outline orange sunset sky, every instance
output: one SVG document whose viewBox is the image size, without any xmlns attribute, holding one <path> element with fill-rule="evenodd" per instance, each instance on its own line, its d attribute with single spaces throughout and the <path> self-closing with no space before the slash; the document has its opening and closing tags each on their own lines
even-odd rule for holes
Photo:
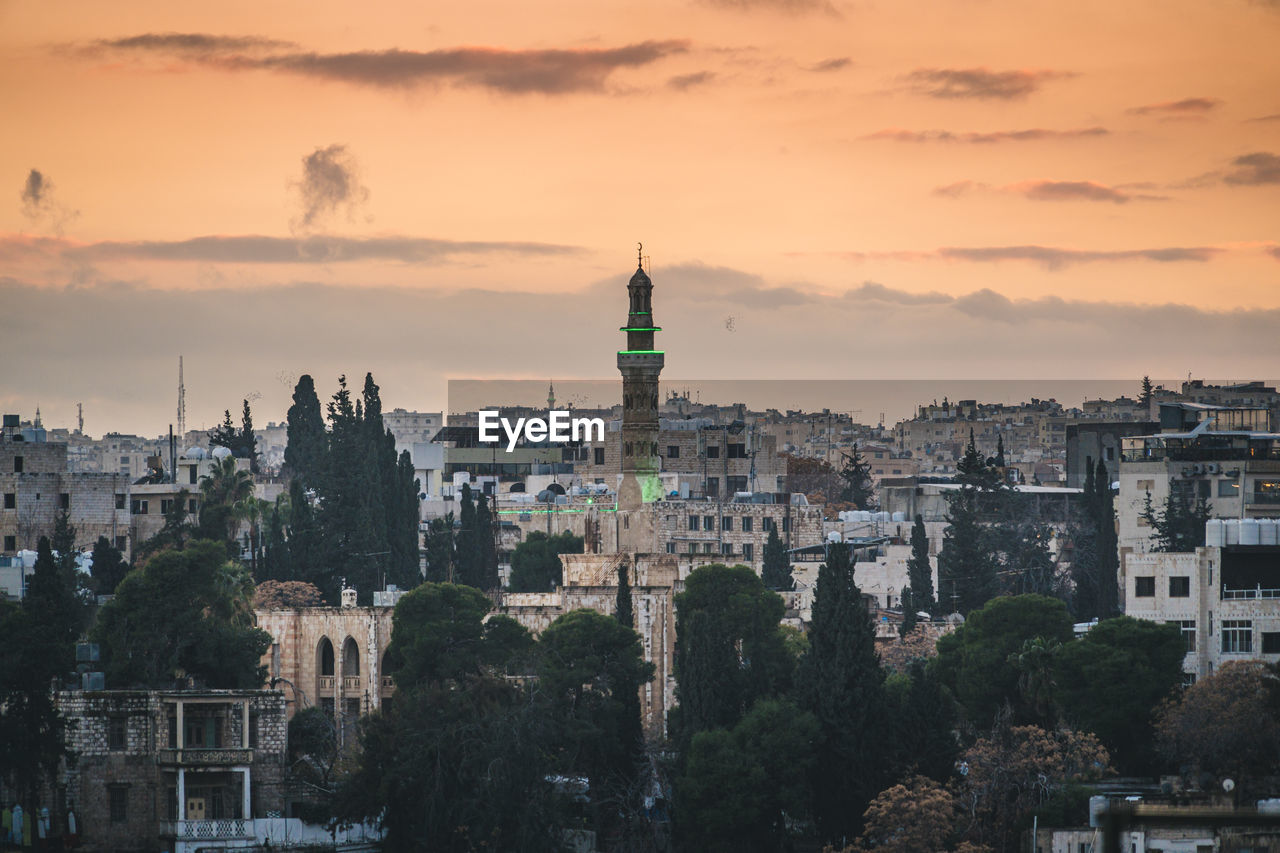
<svg viewBox="0 0 1280 853">
<path fill-rule="evenodd" d="M 1135 378 L 1142 376 L 1276 377 L 1280 358 L 1280 1 L 1138 0 L 1063 3 L 1002 0 L 664 0 L 660 2 L 274 3 L 0 2 L 0 357 L 6 365 L 0 407 L 68 427 L 84 402 L 87 431 L 163 432 L 173 419 L 178 354 L 185 356 L 189 426 L 210 425 L 251 395 L 259 422 L 282 419 L 295 376 L 312 372 L 323 395 L 341 374 L 375 373 L 388 406 L 444 409 L 447 377 L 612 377 L 636 242 L 643 240 L 655 283 L 655 311 L 670 378 Z"/>
</svg>

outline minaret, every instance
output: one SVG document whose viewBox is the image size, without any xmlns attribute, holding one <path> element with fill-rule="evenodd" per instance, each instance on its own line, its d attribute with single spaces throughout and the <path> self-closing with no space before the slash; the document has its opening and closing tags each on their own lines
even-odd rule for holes
<svg viewBox="0 0 1280 853">
<path fill-rule="evenodd" d="M 548 396 L 547 401 L 548 412 L 549 412 L 555 409 L 555 394 L 553 381 L 549 380 Z"/>
<path fill-rule="evenodd" d="M 618 351 L 617 364 L 623 379 L 622 478 L 618 494 L 618 509 L 631 510 L 662 497 L 659 477 L 658 435 L 659 376 L 664 365 L 664 352 L 655 349 L 654 336 L 660 329 L 654 325 L 651 296 L 652 282 L 643 267 L 642 244 L 638 251 L 638 267 L 628 283 L 629 309 L 627 324 L 619 329 L 627 334 L 626 349 Z"/>
</svg>

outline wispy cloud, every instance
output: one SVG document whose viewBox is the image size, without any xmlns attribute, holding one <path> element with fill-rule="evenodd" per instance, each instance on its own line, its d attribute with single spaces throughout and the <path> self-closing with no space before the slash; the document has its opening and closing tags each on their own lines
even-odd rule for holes
<svg viewBox="0 0 1280 853">
<path fill-rule="evenodd" d="M 982 132 L 959 132 L 941 129 L 925 130 L 912 130 L 896 128 L 883 129 L 862 137 L 866 140 L 882 140 L 909 143 L 941 142 L 946 143 L 994 144 L 1008 142 L 1023 142 L 1087 138 L 1107 135 L 1109 131 L 1105 127 L 1095 126 L 1091 127 L 1058 130 L 1039 128 Z"/>
<path fill-rule="evenodd" d="M 917 93 L 940 99 L 992 99 L 1009 100 L 1025 98 L 1039 89 L 1043 81 L 1076 76 L 1071 72 L 1021 69 L 1004 71 L 995 71 L 982 67 L 957 69 L 941 68 L 922 68 L 914 70 L 902 78 L 908 89 Z"/>
<path fill-rule="evenodd" d="M 860 286 L 849 290 L 844 294 L 846 299 L 883 302 L 901 305 L 916 305 L 943 304 L 953 302 L 955 297 L 936 291 L 920 293 L 891 288 L 877 282 L 867 281 Z"/>
<path fill-rule="evenodd" d="M 344 145 L 335 144 L 322 148 L 318 148 L 302 159 L 303 173 L 301 180 L 295 185 L 299 194 L 300 206 L 299 218 L 295 224 L 305 230 L 344 210 L 349 218 L 369 198 L 369 190 L 360 183 L 357 161 Z"/>
<path fill-rule="evenodd" d="M 1195 262 L 1202 263 L 1209 261 L 1226 250 L 1216 247 L 1175 247 L 1121 250 L 1085 250 L 1029 245 L 992 247 L 946 247 L 936 250 L 936 257 L 947 260 L 976 262 L 1030 261 L 1041 265 L 1050 270 L 1060 270 L 1072 266 L 1087 263 L 1141 260 L 1163 263 Z"/>
<path fill-rule="evenodd" d="M 852 60 L 848 57 L 837 57 L 825 60 L 808 67 L 809 71 L 820 73 L 830 72 L 844 69 L 852 65 Z"/>
<path fill-rule="evenodd" d="M 1154 103 L 1138 106 L 1126 110 L 1127 114 L 1140 116 L 1157 115 L 1167 118 L 1202 118 L 1207 114 L 1218 108 L 1223 103 L 1219 99 L 1207 97 L 1192 97 L 1179 100 Z"/>
<path fill-rule="evenodd" d="M 84 243 L 52 238 L 33 239 L 17 235 L 0 236 L 0 259 L 11 262 L 59 258 L 85 263 L 124 261 L 199 262 L 238 264 L 328 264 L 375 261 L 430 265 L 444 263 L 462 256 L 497 254 L 522 255 L 565 255 L 581 251 L 573 246 L 539 243 L 499 241 L 455 241 L 399 236 L 361 238 L 326 236 L 291 238 L 256 235 L 231 236 L 215 235 L 172 241 L 107 241 Z"/>
<path fill-rule="evenodd" d="M 1256 152 L 1238 157 L 1231 161 L 1231 167 L 1223 177 L 1224 183 L 1237 186 L 1252 186 L 1280 184 L 1280 155 L 1267 152 Z"/>
<path fill-rule="evenodd" d="M 31 167 L 19 195 L 23 216 L 33 225 L 45 225 L 61 236 L 66 224 L 78 215 L 78 211 L 70 209 L 56 197 L 54 184 L 44 172 Z"/>
<path fill-rule="evenodd" d="M 426 51 L 391 49 L 330 53 L 280 48 L 293 46 L 272 40 L 193 33 L 165 33 L 94 42 L 85 47 L 91 52 L 170 57 L 228 72 L 262 70 L 385 89 L 402 89 L 441 84 L 482 88 L 507 94 L 558 94 L 602 90 L 610 75 L 619 69 L 643 66 L 688 50 L 688 41 L 648 41 L 610 48 L 534 49 L 528 50 L 472 46 Z"/>
<path fill-rule="evenodd" d="M 1070 181 L 1040 180 L 1016 183 L 1005 187 L 1006 191 L 1017 193 L 1029 199 L 1040 201 L 1089 201 L 1122 204 L 1135 200 L 1153 201 L 1168 199 L 1164 196 L 1131 193 L 1116 187 L 1109 186 L 1093 181 Z"/>
<path fill-rule="evenodd" d="M 937 187 L 931 192 L 935 195 L 950 198 L 960 198 L 989 188 L 988 184 L 971 180 L 964 180 Z"/>
<path fill-rule="evenodd" d="M 839 10 L 828 0 L 702 0 L 707 5 L 737 11 L 746 12 L 763 10 L 798 15 L 817 13 L 825 14 L 834 17 L 841 17 Z"/>
<path fill-rule="evenodd" d="M 1246 122 L 1253 123 L 1276 122 L 1280 122 L 1280 113 L 1277 113 L 1268 115 L 1256 117 L 1245 120 Z"/>
<path fill-rule="evenodd" d="M 687 74 L 674 76 L 667 81 L 668 88 L 683 91 L 705 84 L 713 80 L 716 76 L 714 72 L 704 70 Z"/>
</svg>

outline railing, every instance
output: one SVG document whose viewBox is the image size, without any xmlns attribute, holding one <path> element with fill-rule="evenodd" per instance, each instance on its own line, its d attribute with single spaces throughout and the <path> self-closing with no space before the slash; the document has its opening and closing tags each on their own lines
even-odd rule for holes
<svg viewBox="0 0 1280 853">
<path fill-rule="evenodd" d="M 393 676 L 385 675 L 381 677 L 381 685 L 382 689 L 386 690 L 395 688 L 395 682 Z"/>
<path fill-rule="evenodd" d="M 1252 493 L 1246 493 L 1247 497 L 1247 503 L 1255 505 L 1276 505 L 1280 506 L 1280 493 L 1264 493 L 1254 492 Z"/>
<path fill-rule="evenodd" d="M 174 821 L 169 824 L 167 834 L 181 840 L 251 839 L 255 837 L 253 821 L 244 819 L 218 819 L 214 820 L 188 820 Z"/>
<path fill-rule="evenodd" d="M 225 748 L 186 748 L 184 749 L 162 749 L 158 751 L 158 760 L 159 764 L 188 766 L 199 765 L 213 765 L 226 766 L 251 764 L 253 760 L 253 749 Z"/>
<path fill-rule="evenodd" d="M 358 691 L 361 687 L 361 676 L 342 676 L 342 686 L 344 691 L 353 690 Z"/>
<path fill-rule="evenodd" d="M 1222 600 L 1228 600 L 1271 599 L 1280 599 L 1280 589 L 1264 589 L 1259 586 L 1252 589 L 1223 589 L 1222 594 Z"/>
<path fill-rule="evenodd" d="M 335 676 L 329 675 L 322 675 L 317 678 L 319 690 L 333 690 L 335 683 Z"/>
</svg>

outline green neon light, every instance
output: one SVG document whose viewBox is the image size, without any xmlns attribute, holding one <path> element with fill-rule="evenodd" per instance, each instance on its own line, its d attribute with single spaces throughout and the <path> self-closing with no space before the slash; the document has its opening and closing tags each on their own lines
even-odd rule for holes
<svg viewBox="0 0 1280 853">
<path fill-rule="evenodd" d="M 650 331 L 662 331 L 661 327 L 620 327 L 619 330 L 628 332 L 633 331 L 641 332 Z"/>
<path fill-rule="evenodd" d="M 620 354 L 664 354 L 664 351 L 652 350 L 625 350 L 621 351 L 616 351 Z"/>
<path fill-rule="evenodd" d="M 516 514 L 520 515 L 549 514 L 583 513 L 588 510 L 568 508 L 570 509 L 557 509 L 553 510 L 541 509 L 517 510 L 499 510 L 497 514 L 502 515 Z M 598 507 L 596 511 L 605 512 L 616 512 L 616 507 Z"/>
</svg>

